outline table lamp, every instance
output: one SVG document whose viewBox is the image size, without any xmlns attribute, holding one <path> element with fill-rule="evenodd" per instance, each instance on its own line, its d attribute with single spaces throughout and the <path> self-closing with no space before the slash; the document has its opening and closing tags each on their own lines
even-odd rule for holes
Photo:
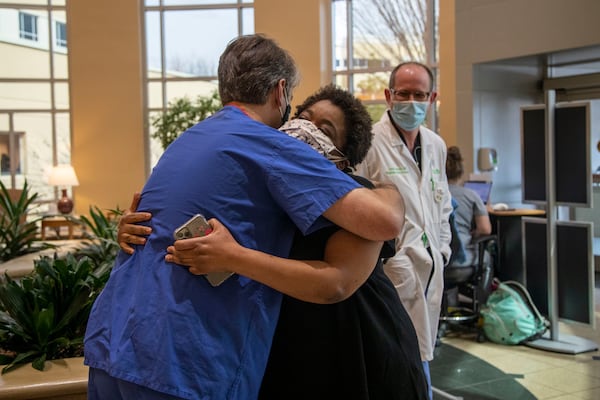
<svg viewBox="0 0 600 400">
<path fill-rule="evenodd" d="M 60 187 L 62 190 L 62 195 L 57 204 L 58 211 L 63 214 L 69 214 L 73 208 L 73 202 L 67 195 L 67 190 L 64 186 L 78 186 L 79 183 L 75 172 L 72 166 L 67 164 L 61 164 L 53 167 L 49 175 L 48 182 L 51 185 Z"/>
</svg>

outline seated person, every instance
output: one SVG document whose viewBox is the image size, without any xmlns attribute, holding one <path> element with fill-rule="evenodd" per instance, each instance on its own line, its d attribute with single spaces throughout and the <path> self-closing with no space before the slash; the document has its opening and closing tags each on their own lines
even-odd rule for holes
<svg viewBox="0 0 600 400">
<path fill-rule="evenodd" d="M 473 265 L 477 263 L 477 248 L 472 243 L 473 239 L 491 233 L 491 224 L 488 213 L 488 210 L 481 199 L 478 194 L 471 190 L 462 186 L 462 182 L 464 173 L 463 158 L 458 147 L 452 145 L 448 150 L 446 165 L 446 172 L 448 179 L 450 193 L 457 205 L 454 211 L 454 218 L 455 226 L 464 249 L 465 255 L 463 260 L 455 260 L 455 265 Z"/>
</svg>

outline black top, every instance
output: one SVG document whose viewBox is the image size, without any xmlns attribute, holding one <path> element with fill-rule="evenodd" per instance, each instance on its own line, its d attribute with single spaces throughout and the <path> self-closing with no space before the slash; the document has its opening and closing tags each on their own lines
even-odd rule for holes
<svg viewBox="0 0 600 400">
<path fill-rule="evenodd" d="M 427 387 L 422 367 L 416 334 L 410 319 L 400 301 L 393 285 L 383 270 L 382 263 L 378 262 L 374 270 L 365 283 L 347 300 L 332 305 L 322 305 L 300 301 L 285 295 L 273 343 L 259 398 L 263 400 L 272 399 L 332 400 L 341 399 L 364 400 L 427 399 Z M 325 244 L 330 236 L 340 228 L 333 226 L 304 237 L 297 232 L 290 258 L 323 260 Z M 382 257 L 389 257 L 390 243 L 386 243 L 387 251 Z"/>
</svg>

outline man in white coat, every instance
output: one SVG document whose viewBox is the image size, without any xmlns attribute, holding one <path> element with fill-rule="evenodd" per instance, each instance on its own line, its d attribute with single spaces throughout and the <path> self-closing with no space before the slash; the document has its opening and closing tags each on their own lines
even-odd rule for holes
<svg viewBox="0 0 600 400">
<path fill-rule="evenodd" d="M 407 62 L 399 65 L 393 70 L 385 94 L 388 109 L 373 127 L 373 142 L 365 160 L 357 167 L 357 173 L 372 180 L 394 184 L 404 196 L 406 211 L 405 225 L 397 239 L 397 254 L 384 264 L 385 271 L 394 284 L 401 300 L 408 312 L 417 332 L 421 356 L 431 392 L 429 363 L 433 358 L 443 290 L 443 269 L 450 256 L 450 234 L 449 218 L 452 208 L 445 170 L 447 146 L 440 136 L 422 125 L 430 105 L 435 101 L 434 80 L 431 70 L 425 65 L 415 62 Z"/>
</svg>

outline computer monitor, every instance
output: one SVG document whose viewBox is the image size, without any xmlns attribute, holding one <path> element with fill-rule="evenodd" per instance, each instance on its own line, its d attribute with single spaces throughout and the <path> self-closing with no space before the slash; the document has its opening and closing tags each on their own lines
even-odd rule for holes
<svg viewBox="0 0 600 400">
<path fill-rule="evenodd" d="M 478 194 L 485 205 L 487 205 L 490 199 L 492 185 L 492 181 L 474 181 L 468 180 L 470 181 L 465 181 L 463 186 L 474 191 Z"/>
<path fill-rule="evenodd" d="M 590 208 L 592 203 L 591 178 L 590 144 L 591 140 L 591 110 L 589 102 L 569 102 L 556 105 L 554 112 L 554 169 L 553 174 L 555 185 L 555 200 L 557 205 L 574 206 L 585 208 Z M 521 107 L 521 146 L 523 197 L 523 203 L 546 204 L 546 154 L 545 150 L 546 132 L 546 123 L 545 104 Z"/>
<path fill-rule="evenodd" d="M 592 230 L 592 222 L 556 221 L 556 294 L 550 292 L 556 299 L 558 307 L 557 317 L 565 321 L 571 321 L 595 327 L 594 277 Z M 522 235 L 523 261 L 526 286 L 534 303 L 542 314 L 549 316 L 549 292 L 547 252 L 547 220 L 543 218 L 523 217 L 521 223 Z"/>
</svg>

